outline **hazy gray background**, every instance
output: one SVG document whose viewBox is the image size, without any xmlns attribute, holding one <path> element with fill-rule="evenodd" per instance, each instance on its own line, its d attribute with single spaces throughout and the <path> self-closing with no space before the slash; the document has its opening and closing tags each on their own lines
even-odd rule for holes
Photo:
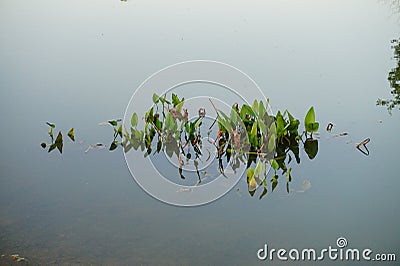
<svg viewBox="0 0 400 266">
<path fill-rule="evenodd" d="M 389 41 L 399 35 L 399 17 L 386 1 L 367 0 L 351 1 L 132 1 L 0 1 L 0 145 L 0 254 L 20 253 L 33 263 L 180 264 L 257 264 L 256 251 L 266 243 L 277 248 L 324 248 L 335 243 L 337 237 L 345 235 L 351 247 L 372 249 L 377 252 L 395 252 L 399 258 L 400 236 L 398 225 L 400 221 L 398 163 L 399 114 L 388 115 L 385 109 L 375 106 L 376 98 L 389 96 L 387 74 L 394 65 Z M 107 119 L 121 117 L 135 88 L 151 74 L 171 64 L 191 59 L 209 59 L 228 63 L 250 75 L 270 99 L 273 110 L 288 108 L 301 121 L 309 107 L 313 105 L 321 125 L 320 151 L 315 161 L 310 161 L 302 151 L 302 165 L 293 169 L 292 188 L 301 187 L 303 180 L 310 180 L 312 188 L 304 193 L 292 193 L 287 196 L 283 181 L 276 190 L 261 201 L 246 194 L 245 180 L 238 185 L 242 196 L 234 192 L 209 205 L 197 208 L 177 208 L 158 202 L 142 191 L 132 179 L 120 150 L 114 152 L 94 151 L 85 155 L 84 151 L 89 144 L 111 141 L 112 129 L 96 125 Z M 54 122 L 64 132 L 75 126 L 77 140 L 84 140 L 83 144 L 72 144 L 66 138 L 64 155 L 42 151 L 39 144 L 47 139 L 46 121 Z M 335 132 L 350 132 L 350 138 L 329 139 L 324 129 L 328 122 L 335 122 Z M 355 143 L 367 137 L 371 138 L 369 158 L 364 156 L 354 148 Z"/>
</svg>

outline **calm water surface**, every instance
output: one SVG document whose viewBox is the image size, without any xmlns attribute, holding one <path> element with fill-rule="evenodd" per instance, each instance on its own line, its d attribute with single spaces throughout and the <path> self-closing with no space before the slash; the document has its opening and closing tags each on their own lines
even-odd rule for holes
<svg viewBox="0 0 400 266">
<path fill-rule="evenodd" d="M 203 265 L 252 265 L 273 263 L 257 261 L 256 252 L 266 243 L 276 248 L 324 248 L 335 243 L 339 236 L 346 236 L 350 247 L 397 254 L 400 260 L 400 181 L 398 171 L 398 152 L 399 112 L 389 116 L 385 109 L 375 106 L 375 99 L 388 97 L 390 89 L 386 77 L 394 63 L 389 41 L 399 35 L 399 17 L 386 1 L 365 0 L 353 1 L 204 1 L 200 2 L 164 1 L 44 1 L 1 1 L 0 6 L 0 121 L 1 125 L 0 178 L 0 253 L 6 255 L 0 263 L 9 263 L 9 255 L 17 253 L 26 258 L 30 264 L 130 264 L 173 265 L 180 264 Z M 110 141 L 112 129 L 96 125 L 108 119 L 121 117 L 134 90 L 149 75 L 168 65 L 190 59 L 210 59 L 232 64 L 250 75 L 270 99 L 273 111 L 288 109 L 301 120 L 311 105 L 315 107 L 317 119 L 321 123 L 319 153 L 312 162 L 301 150 L 301 165 L 293 164 L 292 193 L 287 194 L 284 181 L 261 201 L 246 194 L 246 180 L 240 181 L 236 188 L 218 201 L 197 208 L 181 208 L 164 204 L 147 195 L 133 180 L 125 163 L 121 149 L 111 153 L 104 150 L 85 151 L 89 144 Z M 43 152 L 38 143 L 47 140 L 47 121 L 54 122 L 63 132 L 75 126 L 77 140 L 84 143 L 71 143 L 66 138 L 64 154 Z M 371 154 L 367 157 L 355 149 L 355 144 L 368 137 L 372 140 L 368 145 Z M 349 132 L 349 137 L 333 138 L 324 130 L 328 122 L 334 122 L 334 133 Z M 304 181 L 310 182 L 312 187 L 301 193 Z M 320 264 L 341 264 L 326 260 Z"/>
</svg>

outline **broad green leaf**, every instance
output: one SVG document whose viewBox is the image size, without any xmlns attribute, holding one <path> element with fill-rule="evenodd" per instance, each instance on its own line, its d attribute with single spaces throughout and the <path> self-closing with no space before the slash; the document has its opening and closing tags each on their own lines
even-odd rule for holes
<svg viewBox="0 0 400 266">
<path fill-rule="evenodd" d="M 305 117 L 305 122 L 304 120 L 305 124 L 307 124 L 314 123 L 315 121 L 315 114 L 314 109 L 312 106 L 307 113 Z"/>
<path fill-rule="evenodd" d="M 168 112 L 165 119 L 165 128 L 168 130 L 172 130 L 174 125 L 174 120 L 171 114 L 171 113 Z"/>
<path fill-rule="evenodd" d="M 263 118 L 266 112 L 266 109 L 265 108 L 262 99 L 261 101 L 260 99 L 259 108 L 258 114 L 260 119 L 264 119 Z"/>
<path fill-rule="evenodd" d="M 137 126 L 138 122 L 138 116 L 135 111 L 132 115 L 131 119 L 131 123 L 132 127 L 136 128 L 135 127 Z"/>
<path fill-rule="evenodd" d="M 253 103 L 252 108 L 253 112 L 257 115 L 255 116 L 258 116 L 259 110 L 258 102 L 256 98 Z"/>
<path fill-rule="evenodd" d="M 279 165 L 275 159 L 272 159 L 271 162 L 271 166 L 276 172 L 279 168 Z"/>
<path fill-rule="evenodd" d="M 271 135 L 268 142 L 268 152 L 272 152 L 275 149 L 276 141 L 275 135 Z"/>
<path fill-rule="evenodd" d="M 262 134 L 266 135 L 267 131 L 266 125 L 265 125 L 261 119 L 258 120 L 258 125 Z"/>
<path fill-rule="evenodd" d="M 232 128 L 231 125 L 229 121 L 229 119 L 223 112 L 219 110 L 219 113 L 225 118 L 223 118 L 220 116 L 218 116 L 218 122 L 222 125 L 224 129 L 230 132 L 231 130 L 232 132 Z"/>
<path fill-rule="evenodd" d="M 253 177 L 249 180 L 248 185 L 248 191 L 251 192 L 256 190 L 257 186 L 257 185 L 256 181 L 254 177 Z"/>
<path fill-rule="evenodd" d="M 250 131 L 251 136 L 256 137 L 257 137 L 257 124 L 255 121 L 252 126 L 251 133 Z"/>
<path fill-rule="evenodd" d="M 279 138 L 287 134 L 286 125 L 287 127 L 285 120 L 279 110 L 276 116 L 276 129 L 278 138 Z"/>
<path fill-rule="evenodd" d="M 68 134 L 67 134 L 69 138 L 73 141 L 75 141 L 75 139 L 74 128 L 71 128 L 68 132 Z"/>
<path fill-rule="evenodd" d="M 178 128 L 178 124 L 176 120 L 173 120 L 172 125 L 171 131 L 172 130 L 174 132 L 176 132 Z"/>
<path fill-rule="evenodd" d="M 153 93 L 152 100 L 154 104 L 157 104 L 159 102 L 160 98 L 156 93 Z"/>
<path fill-rule="evenodd" d="M 162 129 L 162 123 L 158 118 L 155 123 L 156 126 L 159 131 L 163 130 Z"/>
<path fill-rule="evenodd" d="M 230 114 L 230 119 L 233 124 L 236 125 L 238 120 L 237 117 L 238 115 L 235 109 L 233 108 L 232 107 Z"/>
<path fill-rule="evenodd" d="M 317 131 L 319 127 L 319 123 L 317 122 L 315 122 L 315 114 L 314 109 L 312 106 L 307 113 L 304 122 L 306 131 L 312 133 Z"/>
<path fill-rule="evenodd" d="M 181 113 L 183 105 L 184 105 L 184 98 L 182 98 L 182 101 L 178 104 L 175 106 L 176 112 Z"/>
<path fill-rule="evenodd" d="M 240 117 L 243 121 L 244 120 L 246 119 L 246 115 L 250 115 L 251 117 L 255 117 L 255 115 L 251 107 L 247 105 L 244 104 L 241 109 L 240 112 Z"/>
<path fill-rule="evenodd" d="M 259 160 L 256 165 L 254 172 L 254 175 L 258 175 L 257 176 L 261 174 L 262 172 L 262 164 L 261 160 Z"/>
<path fill-rule="evenodd" d="M 304 148 L 308 156 L 311 160 L 314 159 L 318 152 L 318 141 L 317 139 L 307 138 L 304 144 Z"/>
</svg>

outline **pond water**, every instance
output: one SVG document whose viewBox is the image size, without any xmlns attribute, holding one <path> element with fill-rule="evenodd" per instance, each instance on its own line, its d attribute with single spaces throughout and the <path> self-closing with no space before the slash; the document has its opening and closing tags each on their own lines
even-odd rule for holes
<svg viewBox="0 0 400 266">
<path fill-rule="evenodd" d="M 0 256 L 0 264 L 11 264 L 10 254 L 18 254 L 27 259 L 26 264 L 232 265 L 285 264 L 291 261 L 258 261 L 256 252 L 266 244 L 273 248 L 310 248 L 321 249 L 336 245 L 337 237 L 346 237 L 349 248 L 370 249 L 377 253 L 393 253 L 400 257 L 400 206 L 400 181 L 397 167 L 398 151 L 399 113 L 395 109 L 391 117 L 385 108 L 375 106 L 376 99 L 389 97 L 388 73 L 395 63 L 389 41 L 398 37 L 400 24 L 395 1 L 358 0 L 350 1 L 209 1 L 196 2 L 168 1 L 41 1 L 29 2 L 16 0 L 0 2 L 0 79 L 1 143 L 0 178 Z M 237 67 L 251 76 L 270 100 L 273 111 L 289 109 L 294 116 L 302 120 L 310 106 L 314 106 L 317 120 L 321 123 L 318 156 L 311 161 L 301 149 L 301 164 L 292 163 L 292 192 L 287 194 L 284 181 L 261 200 L 248 194 L 246 181 L 244 177 L 232 191 L 213 203 L 193 208 L 176 207 L 160 202 L 144 192 L 131 177 L 120 148 L 113 152 L 102 150 L 85 151 L 90 144 L 110 142 L 112 130 L 97 123 L 114 118 L 122 118 L 132 93 L 151 74 L 171 64 L 191 59 L 208 59 L 224 62 Z M 48 139 L 46 121 L 54 122 L 58 131 L 76 127 L 76 144 L 65 138 L 63 154 L 41 150 L 39 143 Z M 369 157 L 360 153 L 354 145 L 369 137 Z M 354 262 L 325 260 L 317 264 L 350 264 Z M 330 122 L 334 123 L 333 134 L 326 132 L 325 127 Z M 348 132 L 349 136 L 331 137 L 342 132 Z M 382 263 L 386 265 L 397 265 L 399 261 Z M 291 262 L 296 265 L 310 262 Z"/>
</svg>

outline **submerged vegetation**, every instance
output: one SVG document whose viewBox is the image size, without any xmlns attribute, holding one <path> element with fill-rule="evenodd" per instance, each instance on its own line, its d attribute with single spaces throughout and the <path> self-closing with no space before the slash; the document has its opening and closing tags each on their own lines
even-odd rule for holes
<svg viewBox="0 0 400 266">
<path fill-rule="evenodd" d="M 385 106 L 391 115 L 392 110 L 398 106 L 400 105 L 400 39 L 395 39 L 390 42 L 394 45 L 392 45 L 392 49 L 394 50 L 394 54 L 393 58 L 396 60 L 396 64 L 395 68 L 391 69 L 388 75 L 388 79 L 391 90 L 392 98 L 390 99 L 378 99 L 376 103 L 377 105 L 381 106 Z"/>
</svg>

